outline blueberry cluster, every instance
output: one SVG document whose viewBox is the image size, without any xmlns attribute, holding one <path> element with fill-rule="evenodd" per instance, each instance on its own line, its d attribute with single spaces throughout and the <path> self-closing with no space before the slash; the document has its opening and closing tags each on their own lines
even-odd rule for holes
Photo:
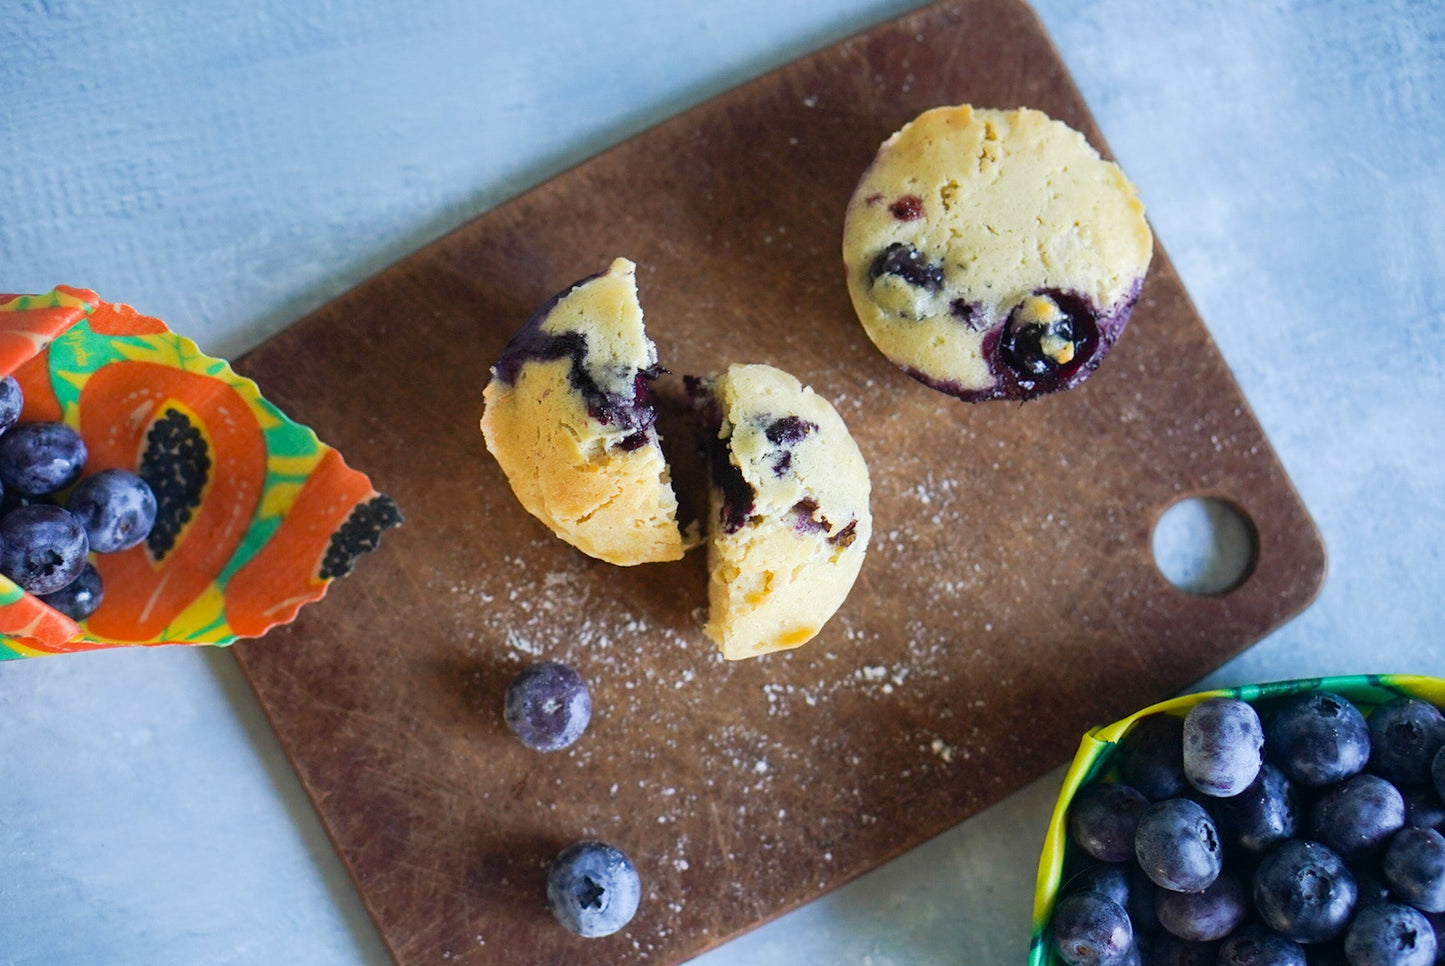
<svg viewBox="0 0 1445 966">
<path fill-rule="evenodd" d="M 554 916 L 567 930 L 587 938 L 607 936 L 623 928 L 632 918 L 640 904 L 641 880 L 629 856 L 610 844 L 587 839 L 567 847 L 551 862 L 547 882 L 547 899 Z M 581 675 L 567 664 L 543 660 L 525 667 L 513 680 L 505 695 L 503 717 L 508 727 L 526 747 L 540 751 L 555 751 L 568 747 L 580 738 L 590 721 L 592 702 L 589 688 Z"/>
<path fill-rule="evenodd" d="M 1317 691 L 1254 705 L 1232 698 L 1206 698 L 1182 718 L 1162 713 L 1139 721 L 1117 748 L 1117 773 L 1083 787 L 1070 806 L 1067 831 L 1079 854 L 1051 920 L 1052 947 L 1068 966 L 1144 966 L 1184 963 L 1221 966 L 1310 966 L 1327 963 L 1354 966 L 1430 966 L 1437 961 L 1437 929 L 1445 923 L 1445 718 L 1427 701 L 1402 697 L 1374 707 L 1367 715 L 1342 695 Z"/>
<path fill-rule="evenodd" d="M 14 377 L 0 379 L 0 573 L 76 622 L 91 615 L 104 599 L 101 579 L 88 555 L 126 550 L 145 540 L 156 520 L 157 502 L 150 488 L 139 475 L 123 469 L 105 469 L 83 478 L 88 452 L 79 432 L 65 423 L 45 421 L 19 422 L 24 396 Z"/>
</svg>

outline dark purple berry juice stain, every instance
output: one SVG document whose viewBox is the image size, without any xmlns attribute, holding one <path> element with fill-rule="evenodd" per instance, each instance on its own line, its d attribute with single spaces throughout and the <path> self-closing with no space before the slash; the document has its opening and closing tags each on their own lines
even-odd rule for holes
<svg viewBox="0 0 1445 966">
<path fill-rule="evenodd" d="M 532 316 L 510 340 L 494 370 L 497 379 L 514 385 L 524 364 L 533 361 L 545 362 L 563 358 L 570 358 L 569 384 L 584 400 L 588 414 L 602 424 L 614 427 L 627 434 L 617 445 L 625 451 L 634 451 L 649 442 L 651 429 L 657 420 L 650 384 L 666 371 L 657 365 L 636 371 L 630 394 L 609 392 L 601 388 L 586 365 L 588 350 L 586 335 L 575 331 L 552 333 L 543 331 L 540 326 L 559 301 L 578 286 L 556 295 Z M 581 284 L 601 276 L 593 276 L 576 284 Z"/>
<path fill-rule="evenodd" d="M 773 444 L 779 446 L 796 444 L 818 428 L 816 424 L 795 415 L 790 415 L 772 421 L 765 430 L 765 437 Z"/>
<path fill-rule="evenodd" d="M 981 306 L 962 298 L 952 300 L 949 307 L 951 315 L 961 321 L 968 328 L 976 331 L 984 328 L 985 320 Z"/>
<path fill-rule="evenodd" d="M 735 533 L 748 523 L 754 512 L 756 504 L 756 492 L 731 459 L 727 439 L 720 438 L 722 415 L 720 406 L 700 378 L 692 376 L 684 376 L 685 389 L 695 408 L 703 433 L 704 443 L 712 482 L 721 495 L 718 524 L 726 534 Z"/>
<path fill-rule="evenodd" d="M 778 451 L 772 460 L 771 467 L 775 477 L 782 478 L 791 468 L 793 455 L 791 451 L 794 446 L 818 428 L 816 424 L 795 415 L 790 415 L 772 421 L 764 430 L 765 437 Z"/>
<path fill-rule="evenodd" d="M 824 532 L 828 529 L 829 524 L 826 518 L 820 515 L 815 516 L 820 509 L 819 503 L 811 498 L 804 498 L 796 503 L 790 508 L 789 513 L 794 531 L 803 534 L 812 534 Z"/>
</svg>

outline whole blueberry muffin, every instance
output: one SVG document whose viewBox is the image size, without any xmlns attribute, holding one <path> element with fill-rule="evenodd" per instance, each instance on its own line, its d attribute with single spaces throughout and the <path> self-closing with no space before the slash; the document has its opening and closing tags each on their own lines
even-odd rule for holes
<svg viewBox="0 0 1445 966">
<path fill-rule="evenodd" d="M 1035 110 L 990 111 L 965 105 L 928 110 L 885 141 L 854 192 L 845 216 L 843 251 L 852 303 L 868 335 L 890 360 L 923 383 L 965 400 L 1027 399 L 1076 386 L 1096 368 L 1122 331 L 1139 294 L 1152 251 L 1152 236 L 1135 190 L 1116 165 L 1102 159 L 1081 134 Z"/>
<path fill-rule="evenodd" d="M 686 546 L 676 520 L 677 504 L 655 426 L 656 415 L 649 384 L 660 374 L 655 347 L 645 334 L 632 261 L 618 257 L 605 273 L 583 279 L 551 299 L 523 325 L 506 347 L 485 390 L 481 432 L 523 507 L 567 542 L 595 558 L 621 565 L 680 559 Z"/>
<path fill-rule="evenodd" d="M 734 365 L 721 375 L 706 380 L 688 379 L 688 386 L 706 427 L 712 483 L 708 540 L 709 612 L 705 631 L 730 661 L 797 646 L 813 638 L 847 597 L 860 570 L 871 533 L 870 482 L 865 460 L 840 416 L 828 402 L 787 373 L 767 365 Z"/>
</svg>

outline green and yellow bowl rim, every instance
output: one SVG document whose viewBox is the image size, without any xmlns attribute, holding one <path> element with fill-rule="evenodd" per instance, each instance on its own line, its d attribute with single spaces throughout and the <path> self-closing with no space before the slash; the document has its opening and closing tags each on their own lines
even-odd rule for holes
<svg viewBox="0 0 1445 966">
<path fill-rule="evenodd" d="M 1161 713 L 1183 715 L 1200 702 L 1213 697 L 1230 697 L 1253 702 L 1320 690 L 1339 694 L 1366 709 L 1401 696 L 1420 698 L 1445 709 L 1445 680 L 1422 675 L 1376 674 L 1299 679 L 1210 690 L 1176 697 L 1154 704 L 1109 725 L 1089 730 L 1083 737 L 1078 751 L 1066 774 L 1049 823 L 1039 862 L 1034 899 L 1028 966 L 1064 966 L 1048 942 L 1047 930 L 1072 848 L 1068 841 L 1066 826 L 1068 808 L 1080 788 L 1110 767 L 1116 746 L 1142 718 Z"/>
</svg>

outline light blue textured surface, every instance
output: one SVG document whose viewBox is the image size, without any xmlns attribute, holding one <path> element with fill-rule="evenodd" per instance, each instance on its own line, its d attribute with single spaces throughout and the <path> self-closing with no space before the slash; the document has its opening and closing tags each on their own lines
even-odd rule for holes
<svg viewBox="0 0 1445 966">
<path fill-rule="evenodd" d="M 0 0 L 0 290 L 43 291 L 64 280 L 170 320 L 215 353 L 235 355 L 434 236 L 628 135 L 790 59 L 914 5 L 880 0 L 504 4 L 455 0 L 368 3 L 192 0 Z M 1445 14 L 1436 2 L 1041 1 L 1036 5 L 1117 156 L 1141 190 L 1155 228 L 1326 538 L 1332 567 L 1321 599 L 1301 617 L 1200 683 L 1217 684 L 1386 669 L 1445 675 L 1445 183 Z M 166 648 L 0 665 L 0 962 L 26 964 L 384 964 L 387 956 L 230 654 Z M 1024 960 L 1034 866 L 1058 773 L 849 886 L 699 959 L 704 966 L 1016 964 Z"/>
</svg>

